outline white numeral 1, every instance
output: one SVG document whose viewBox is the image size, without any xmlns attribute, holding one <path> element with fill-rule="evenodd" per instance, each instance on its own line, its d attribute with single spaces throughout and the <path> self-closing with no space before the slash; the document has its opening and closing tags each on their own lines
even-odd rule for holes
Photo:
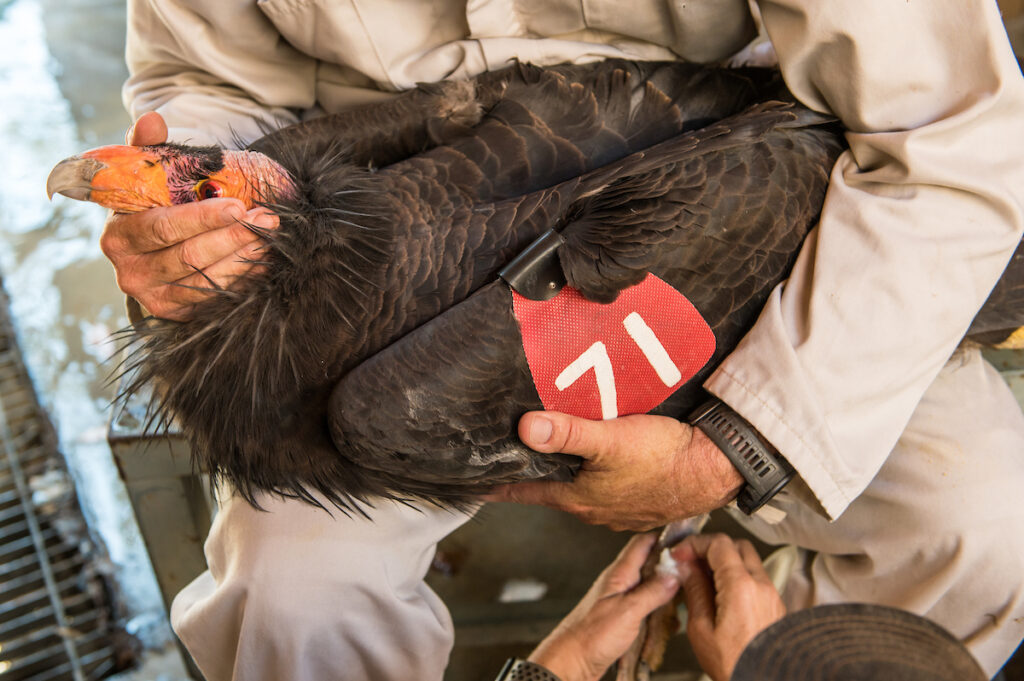
<svg viewBox="0 0 1024 681">
<path fill-rule="evenodd" d="M 555 381 L 555 385 L 558 390 L 563 390 L 580 378 L 593 367 L 601 404 L 602 418 L 606 420 L 615 418 L 617 414 L 617 399 L 613 368 L 606 348 L 603 342 L 598 341 L 593 344 L 559 374 Z"/>
<path fill-rule="evenodd" d="M 617 417 L 617 395 L 613 368 L 604 342 L 597 341 L 561 372 L 555 380 L 555 386 L 560 391 L 573 384 L 593 367 L 600 399 L 603 419 L 611 419 Z M 666 386 L 671 387 L 681 380 L 681 373 L 653 331 L 637 312 L 632 312 L 623 321 L 623 325 L 630 336 L 647 359 L 659 378 Z"/>
<path fill-rule="evenodd" d="M 623 324 L 627 332 L 631 337 L 645 356 L 663 383 L 670 388 L 683 378 L 679 370 L 653 331 L 638 313 L 633 312 L 624 319 Z"/>
</svg>

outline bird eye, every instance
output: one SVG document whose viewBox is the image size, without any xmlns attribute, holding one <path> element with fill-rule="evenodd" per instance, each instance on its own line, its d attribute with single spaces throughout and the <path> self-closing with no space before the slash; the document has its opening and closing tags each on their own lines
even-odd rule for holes
<svg viewBox="0 0 1024 681">
<path fill-rule="evenodd" d="M 222 197 L 223 189 L 220 184 L 212 180 L 204 180 L 196 185 L 195 191 L 198 199 L 201 200 Z"/>
</svg>

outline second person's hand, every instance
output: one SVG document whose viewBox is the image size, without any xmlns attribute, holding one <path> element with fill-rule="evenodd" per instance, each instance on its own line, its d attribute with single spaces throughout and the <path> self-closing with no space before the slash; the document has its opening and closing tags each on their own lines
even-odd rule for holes
<svg viewBox="0 0 1024 681">
<path fill-rule="evenodd" d="M 747 539 L 736 540 L 723 534 L 690 536 L 670 551 L 677 563 L 688 613 L 686 632 L 699 662 L 704 670 L 715 681 L 728 681 L 743 649 L 761 631 L 785 615 L 786 609 L 754 546 Z"/>
<path fill-rule="evenodd" d="M 654 534 L 634 536 L 613 563 L 603 571 L 576 607 L 532 653 L 528 659 L 554 672 L 562 681 L 597 681 L 616 660 L 623 655 L 637 636 L 642 622 L 648 614 L 670 601 L 680 586 L 674 577 L 653 576 L 645 580 L 641 579 L 640 571 L 656 539 Z"/>
</svg>

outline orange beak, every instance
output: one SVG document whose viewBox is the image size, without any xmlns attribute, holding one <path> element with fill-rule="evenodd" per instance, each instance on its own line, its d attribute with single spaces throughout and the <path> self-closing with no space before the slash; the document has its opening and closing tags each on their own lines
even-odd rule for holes
<svg viewBox="0 0 1024 681">
<path fill-rule="evenodd" d="M 47 193 L 50 198 L 56 193 L 78 200 L 90 201 L 119 212 L 137 212 L 158 206 L 170 206 L 171 201 L 166 174 L 159 155 L 147 147 L 113 145 L 95 149 L 62 161 L 54 167 L 47 179 Z"/>
</svg>

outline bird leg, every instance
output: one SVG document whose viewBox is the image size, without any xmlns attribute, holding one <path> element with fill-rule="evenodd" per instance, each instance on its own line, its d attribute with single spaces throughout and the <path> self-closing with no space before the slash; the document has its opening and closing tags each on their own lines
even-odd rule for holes
<svg viewBox="0 0 1024 681">
<path fill-rule="evenodd" d="M 678 594 L 673 600 L 650 614 L 641 625 L 637 638 L 618 662 L 616 681 L 649 681 L 651 673 L 660 667 L 669 638 L 678 632 L 680 624 L 677 615 L 677 605 L 680 597 Z M 658 572 L 667 570 L 675 573 L 675 566 L 666 552 L 688 536 L 699 533 L 709 518 L 708 513 L 672 522 L 665 526 L 641 570 L 641 578 L 646 579 Z"/>
</svg>

